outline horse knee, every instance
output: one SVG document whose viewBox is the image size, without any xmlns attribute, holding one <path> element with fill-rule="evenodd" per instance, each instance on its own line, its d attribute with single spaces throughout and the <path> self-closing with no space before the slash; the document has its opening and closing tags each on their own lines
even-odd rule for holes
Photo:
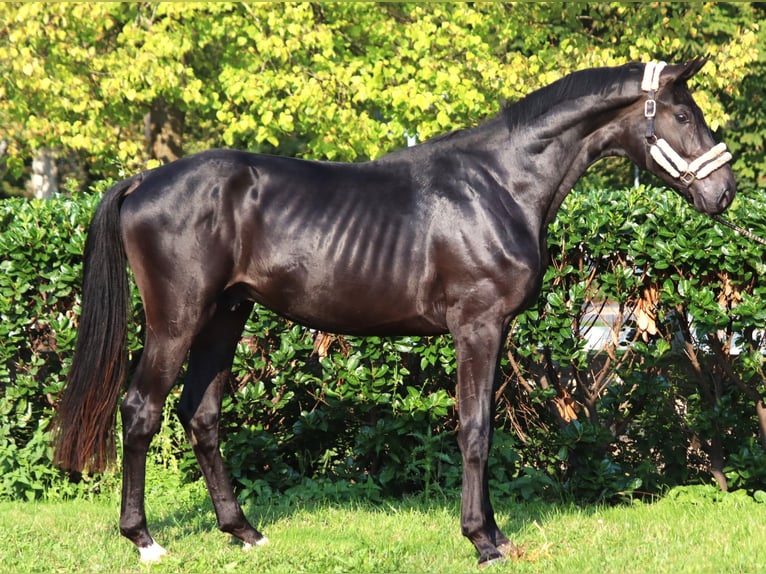
<svg viewBox="0 0 766 574">
<path fill-rule="evenodd" d="M 463 458 L 464 464 L 471 465 L 475 464 L 482 465 L 486 463 L 489 457 L 490 441 L 490 436 L 486 431 L 480 428 L 474 428 L 468 427 L 460 430 L 458 441 Z"/>
</svg>

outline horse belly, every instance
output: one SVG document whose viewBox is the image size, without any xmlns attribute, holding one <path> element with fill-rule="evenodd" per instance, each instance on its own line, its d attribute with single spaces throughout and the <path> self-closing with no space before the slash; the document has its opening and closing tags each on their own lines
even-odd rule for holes
<svg viewBox="0 0 766 574">
<path fill-rule="evenodd" d="M 414 263 L 408 258 L 399 258 L 398 264 L 376 252 L 367 258 L 346 259 L 341 252 L 317 248 L 298 254 L 291 250 L 291 256 L 278 262 L 273 259 L 250 270 L 246 282 L 249 286 L 250 298 L 275 312 L 307 326 L 329 332 L 362 335 L 438 334 L 446 331 L 443 297 L 422 263 Z"/>
<path fill-rule="evenodd" d="M 358 285 L 345 288 L 335 288 L 332 292 L 318 291 L 308 296 L 295 299 L 285 314 L 298 321 L 325 331 L 353 335 L 402 335 L 435 334 L 446 332 L 446 326 L 443 315 L 439 313 L 438 306 L 427 300 L 420 301 L 399 289 L 372 289 L 368 286 Z"/>
</svg>

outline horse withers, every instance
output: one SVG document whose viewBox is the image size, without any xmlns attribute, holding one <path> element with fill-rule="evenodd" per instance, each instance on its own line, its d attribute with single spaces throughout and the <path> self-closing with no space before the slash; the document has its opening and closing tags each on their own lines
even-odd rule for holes
<svg viewBox="0 0 766 574">
<path fill-rule="evenodd" d="M 512 318 L 537 298 L 547 262 L 546 229 L 575 182 L 591 164 L 606 156 L 624 156 L 660 178 L 703 213 L 720 214 L 732 201 L 736 188 L 725 147 L 715 142 L 686 84 L 705 62 L 700 58 L 680 65 L 635 64 L 579 71 L 533 93 L 477 127 L 457 131 L 365 163 L 337 163 L 301 160 L 229 150 L 209 150 L 137 175 L 114 185 L 104 196 L 89 227 L 85 250 L 82 307 L 76 351 L 58 410 L 55 461 L 64 469 L 101 471 L 114 455 L 114 421 L 126 367 L 125 341 L 130 293 L 126 264 L 131 265 L 147 317 L 144 350 L 120 406 L 123 425 L 123 479 L 120 531 L 138 547 L 143 560 L 157 560 L 166 552 L 148 532 L 144 506 L 145 464 L 150 441 L 160 426 L 163 405 L 188 354 L 188 367 L 178 410 L 209 489 L 220 529 L 237 537 L 248 547 L 267 541 L 246 519 L 236 498 L 219 450 L 220 405 L 242 328 L 256 303 L 310 328 L 351 335 L 452 335 L 457 356 L 458 439 L 463 461 L 461 529 L 485 564 L 513 553 L 514 546 L 497 525 L 490 497 L 487 464 L 492 435 L 493 391 L 498 356 Z"/>
</svg>

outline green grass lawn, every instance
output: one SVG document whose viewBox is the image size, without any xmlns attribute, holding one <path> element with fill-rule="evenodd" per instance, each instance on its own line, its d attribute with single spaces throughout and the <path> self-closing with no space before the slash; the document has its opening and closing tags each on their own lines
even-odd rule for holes
<svg viewBox="0 0 766 574">
<path fill-rule="evenodd" d="M 150 527 L 156 538 L 171 553 L 160 565 L 140 565 L 137 551 L 118 533 L 119 500 L 113 494 L 97 500 L 48 503 L 0 502 L 0 573 L 33 572 L 89 572 L 188 573 L 249 572 L 266 573 L 395 572 L 432 572 L 441 574 L 478 571 L 473 547 L 460 535 L 458 496 L 392 500 L 378 504 L 363 502 L 337 503 L 301 503 L 272 499 L 269 504 L 249 504 L 245 510 L 272 543 L 245 553 L 231 538 L 215 529 L 214 514 L 201 487 L 177 492 L 150 491 L 147 497 Z M 615 507 L 578 507 L 537 503 L 531 504 L 497 503 L 498 518 L 506 533 L 524 550 L 522 558 L 493 566 L 485 572 L 544 573 L 653 574 L 766 572 L 766 505 L 732 494 L 717 501 L 707 495 L 670 497 L 651 504 L 644 503 Z"/>
</svg>

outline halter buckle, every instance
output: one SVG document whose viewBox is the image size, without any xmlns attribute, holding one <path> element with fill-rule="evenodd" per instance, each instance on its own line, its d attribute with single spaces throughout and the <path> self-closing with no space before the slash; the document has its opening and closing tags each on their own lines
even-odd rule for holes
<svg viewBox="0 0 766 574">
<path fill-rule="evenodd" d="M 657 100 L 646 100 L 644 103 L 644 118 L 650 119 L 657 115 Z"/>
<path fill-rule="evenodd" d="M 653 99 L 647 99 L 644 104 L 644 114 L 647 119 L 653 119 L 656 115 L 656 101 Z"/>
<path fill-rule="evenodd" d="M 694 182 L 696 178 L 696 174 L 687 170 L 686 172 L 682 173 L 678 178 L 682 184 L 688 187 Z"/>
</svg>

